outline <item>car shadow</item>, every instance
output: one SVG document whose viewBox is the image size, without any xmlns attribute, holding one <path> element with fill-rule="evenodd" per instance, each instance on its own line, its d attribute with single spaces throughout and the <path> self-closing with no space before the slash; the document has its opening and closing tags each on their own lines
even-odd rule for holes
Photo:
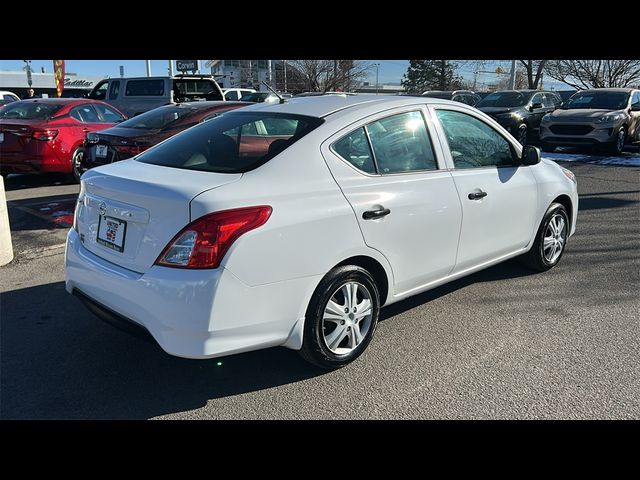
<svg viewBox="0 0 640 480">
<path fill-rule="evenodd" d="M 475 273 L 417 295 L 411 297 L 383 308 L 380 315 L 380 322 L 412 309 L 475 283 L 510 279 L 536 274 L 531 269 L 527 268 L 516 259 L 512 259 Z"/>
<path fill-rule="evenodd" d="M 283 348 L 274 348 L 211 360 L 187 360 L 168 355 L 156 344 L 127 334 L 105 324 L 95 317 L 75 298 L 65 293 L 63 281 L 3 293 L 1 317 L 1 384 L 0 419 L 63 419 L 86 418 L 141 419 L 199 408 L 212 399 L 260 390 L 299 381 L 319 375 L 325 372 L 305 362 L 296 352 Z"/>
<path fill-rule="evenodd" d="M 12 174 L 4 179 L 5 191 L 12 191 L 46 186 L 67 185 L 72 185 L 75 183 L 70 176 L 60 173 L 49 173 L 45 174 Z"/>
<path fill-rule="evenodd" d="M 92 315 L 78 299 L 67 294 L 61 282 L 3 292 L 2 297 L 0 348 L 2 352 L 1 367 L 0 419 L 143 419 L 201 408 L 210 400 L 271 388 L 312 378 L 328 373 L 307 363 L 294 351 L 283 348 L 274 348 L 209 360 L 187 360 L 168 355 L 156 344 L 122 332 L 104 323 Z M 475 282 L 517 277 L 531 273 L 514 262 L 508 262 L 382 309 L 381 320 L 386 319 Z"/>
</svg>

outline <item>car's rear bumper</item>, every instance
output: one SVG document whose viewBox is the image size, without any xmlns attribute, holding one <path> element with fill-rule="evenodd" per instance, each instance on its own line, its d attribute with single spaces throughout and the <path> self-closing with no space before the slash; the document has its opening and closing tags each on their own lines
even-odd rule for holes
<svg viewBox="0 0 640 480">
<path fill-rule="evenodd" d="M 185 358 L 208 358 L 284 344 L 304 311 L 310 293 L 320 279 L 314 276 L 257 286 L 248 286 L 227 269 L 188 270 L 154 266 L 142 274 L 120 267 L 93 254 L 84 247 L 77 232 L 72 229 L 68 232 L 65 256 L 66 290 L 70 293 L 78 293 L 97 315 L 110 323 L 131 323 L 147 331 L 167 353 Z"/>
<path fill-rule="evenodd" d="M 0 173 L 26 173 L 49 172 L 58 172 L 67 173 L 71 172 L 71 162 L 61 162 L 53 153 L 42 155 L 30 155 L 22 153 L 8 152 L 0 152 Z"/>
</svg>

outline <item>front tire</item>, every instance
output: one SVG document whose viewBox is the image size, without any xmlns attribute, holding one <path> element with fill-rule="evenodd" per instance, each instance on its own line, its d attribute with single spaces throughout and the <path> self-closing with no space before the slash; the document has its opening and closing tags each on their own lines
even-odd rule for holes
<svg viewBox="0 0 640 480">
<path fill-rule="evenodd" d="M 559 263 L 565 249 L 569 231 L 569 220 L 567 212 L 564 206 L 559 203 L 553 203 L 546 212 L 538 230 L 535 241 L 529 252 L 523 256 L 524 263 L 532 269 L 540 272 L 548 270 L 552 268 Z"/>
<path fill-rule="evenodd" d="M 607 149 L 608 153 L 612 154 L 617 156 L 622 154 L 626 140 L 626 133 L 624 128 L 620 128 L 617 133 L 614 141 Z"/>
<path fill-rule="evenodd" d="M 374 279 L 368 271 L 358 266 L 351 265 L 338 267 L 329 272 L 316 288 L 306 312 L 303 343 L 300 353 L 304 359 L 324 369 L 335 369 L 345 366 L 361 355 L 372 339 L 378 322 L 380 306 L 379 292 Z"/>
</svg>

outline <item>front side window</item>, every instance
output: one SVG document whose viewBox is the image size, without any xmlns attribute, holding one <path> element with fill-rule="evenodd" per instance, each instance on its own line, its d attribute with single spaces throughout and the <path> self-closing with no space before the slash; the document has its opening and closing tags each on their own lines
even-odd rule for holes
<svg viewBox="0 0 640 480">
<path fill-rule="evenodd" d="M 235 101 L 239 99 L 239 95 L 237 91 L 233 90 L 231 91 L 227 91 L 225 94 L 225 99 L 229 101 Z"/>
<path fill-rule="evenodd" d="M 437 169 L 434 153 L 421 112 L 408 112 L 391 116 L 369 124 L 366 127 L 370 139 L 377 168 L 379 173 L 385 174 Z"/>
<path fill-rule="evenodd" d="M 342 138 L 333 144 L 333 148 L 337 154 L 361 171 L 372 174 L 376 173 L 373 157 L 363 126 Z"/>
<path fill-rule="evenodd" d="M 632 98 L 631 102 L 632 106 L 640 106 L 640 92 L 635 92 L 632 97 Z"/>
<path fill-rule="evenodd" d="M 531 106 L 533 106 L 537 104 L 544 106 L 544 100 L 543 95 L 542 93 L 538 93 L 534 95 L 531 100 Z M 536 107 L 539 108 L 541 107 Z"/>
<path fill-rule="evenodd" d="M 495 166 L 516 166 L 515 155 L 509 142 L 492 127 L 480 120 L 470 115 L 455 111 L 437 109 L 436 113 L 445 134 L 454 163 L 455 167 L 462 169 Z"/>
<path fill-rule="evenodd" d="M 109 85 L 109 81 L 105 80 L 98 84 L 92 92 L 90 93 L 89 98 L 99 100 L 103 100 L 106 98 L 107 90 Z"/>
<path fill-rule="evenodd" d="M 164 79 L 154 79 L 152 80 L 133 80 L 127 81 L 125 95 L 128 96 L 164 96 Z"/>
<path fill-rule="evenodd" d="M 183 169 L 225 173 L 242 173 L 256 168 L 268 161 L 323 123 L 323 119 L 309 116 L 268 112 L 235 112 L 226 113 L 194 127 L 169 139 L 157 147 L 138 156 L 136 160 L 146 163 Z M 290 131 L 291 135 L 277 135 L 269 132 L 265 126 L 270 120 L 272 124 L 276 121 L 296 126 Z"/>
</svg>

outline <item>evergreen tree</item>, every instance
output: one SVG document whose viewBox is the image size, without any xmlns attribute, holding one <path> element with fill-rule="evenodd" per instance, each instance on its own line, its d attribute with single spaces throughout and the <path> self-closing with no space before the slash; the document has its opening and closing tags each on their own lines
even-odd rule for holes
<svg viewBox="0 0 640 480">
<path fill-rule="evenodd" d="M 461 82 L 461 78 L 456 75 L 456 63 L 449 60 L 410 60 L 410 64 L 407 71 L 403 77 L 402 84 L 408 93 L 415 93 L 420 94 L 428 90 L 451 90 L 460 88 Z"/>
</svg>

